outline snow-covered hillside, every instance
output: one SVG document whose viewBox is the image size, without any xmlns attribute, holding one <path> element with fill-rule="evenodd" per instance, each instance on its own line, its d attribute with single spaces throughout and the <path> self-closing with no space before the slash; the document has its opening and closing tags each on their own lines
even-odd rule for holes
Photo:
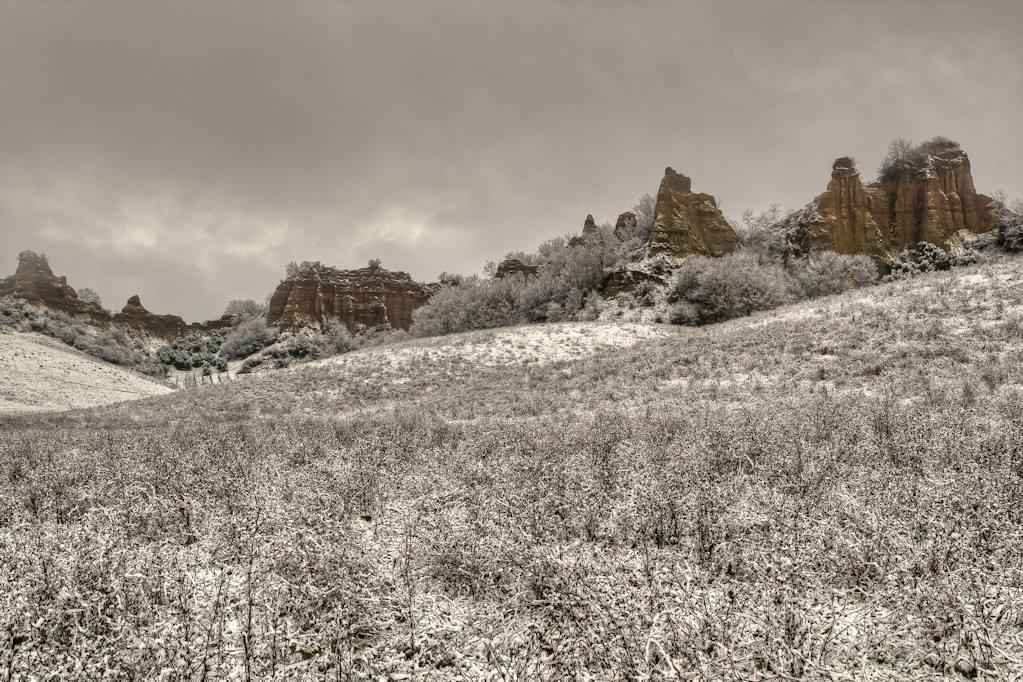
<svg viewBox="0 0 1023 682">
<path fill-rule="evenodd" d="M 102 405 L 169 393 L 172 389 L 158 382 L 131 371 L 103 362 L 77 351 L 54 339 L 34 333 L 0 333 L 0 414 L 72 409 Z"/>
</svg>

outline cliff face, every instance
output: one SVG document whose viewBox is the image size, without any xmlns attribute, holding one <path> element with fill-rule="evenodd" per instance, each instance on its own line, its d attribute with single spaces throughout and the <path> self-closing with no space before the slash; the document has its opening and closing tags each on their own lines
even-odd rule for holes
<svg viewBox="0 0 1023 682">
<path fill-rule="evenodd" d="M 390 272 L 377 266 L 353 270 L 342 270 L 317 264 L 302 268 L 294 277 L 282 281 L 271 298 L 268 315 L 268 323 L 285 329 L 318 328 L 329 319 L 341 319 L 352 332 L 361 326 L 370 327 L 387 324 L 395 328 L 409 329 L 412 311 L 426 303 L 432 293 L 428 288 L 414 281 L 406 272 Z"/>
<path fill-rule="evenodd" d="M 717 206 L 713 195 L 691 192 L 691 179 L 668 167 L 657 192 L 654 222 L 650 238 L 649 255 L 664 255 L 679 257 L 694 254 L 709 256 L 721 256 L 731 252 L 737 247 L 736 235 Z"/>
<path fill-rule="evenodd" d="M 943 141 L 922 146 L 913 160 L 893 169 L 878 181 L 864 186 L 852 160 L 847 158 L 836 159 L 827 189 L 794 218 L 789 235 L 790 244 L 799 251 L 828 250 L 850 254 L 862 253 L 883 259 L 892 257 L 923 240 L 947 248 L 955 241 L 960 230 L 978 234 L 991 231 L 998 226 L 997 208 L 992 199 L 976 192 L 967 155 L 957 144 Z"/>
<path fill-rule="evenodd" d="M 614 236 L 621 240 L 626 239 L 631 232 L 637 227 L 637 217 L 635 213 L 631 211 L 627 211 L 620 214 L 617 219 L 614 230 Z"/>
</svg>

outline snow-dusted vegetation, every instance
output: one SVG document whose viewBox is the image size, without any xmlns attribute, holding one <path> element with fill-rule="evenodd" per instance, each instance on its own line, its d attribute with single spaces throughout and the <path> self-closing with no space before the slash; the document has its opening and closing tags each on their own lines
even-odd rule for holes
<svg viewBox="0 0 1023 682">
<path fill-rule="evenodd" d="M 1000 260 L 825 297 L 700 328 L 666 328 L 669 333 L 617 332 L 603 323 L 524 327 L 373 348 L 244 381 L 94 410 L 3 419 L 0 430 L 0 669 L 8 678 L 557 680 L 566 679 L 900 679 L 951 676 L 1008 680 L 1023 673 L 1023 516 L 1023 274 L 1017 261 Z M 407 381 L 390 380 L 389 365 L 399 366 Z"/>
</svg>

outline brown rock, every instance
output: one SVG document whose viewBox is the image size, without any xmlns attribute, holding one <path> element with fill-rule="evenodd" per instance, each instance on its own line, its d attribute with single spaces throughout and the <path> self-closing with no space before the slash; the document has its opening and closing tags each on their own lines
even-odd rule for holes
<svg viewBox="0 0 1023 682">
<path fill-rule="evenodd" d="M 170 341 L 180 334 L 201 329 L 203 327 L 197 324 L 189 325 L 181 317 L 174 315 L 157 315 L 150 312 L 142 305 L 138 295 L 132 295 L 121 311 L 112 317 L 114 324 L 131 328 L 144 333 Z"/>
<path fill-rule="evenodd" d="M 717 206 L 714 197 L 708 194 L 691 192 L 691 179 L 668 167 L 665 172 L 657 194 L 654 220 L 649 247 L 650 256 L 662 254 L 677 257 L 693 254 L 712 256 L 721 256 L 733 251 L 738 243 L 734 232 Z"/>
<path fill-rule="evenodd" d="M 917 166 L 903 168 L 879 181 L 864 186 L 851 158 L 845 157 L 836 160 L 827 189 L 794 218 L 789 235 L 789 243 L 796 251 L 827 250 L 850 254 L 866 254 L 881 259 L 890 258 L 923 240 L 947 248 L 957 240 L 960 231 L 982 234 L 998 228 L 998 210 L 992 199 L 976 191 L 966 153 L 955 143 L 940 140 L 921 147 Z"/>
<path fill-rule="evenodd" d="M 432 293 L 431 289 L 414 281 L 407 273 L 390 271 L 374 266 L 355 270 L 341 270 L 316 263 L 305 266 L 293 277 L 282 281 L 271 298 L 268 315 L 268 323 L 285 329 L 318 328 L 328 319 L 340 319 L 352 332 L 361 327 L 371 327 L 388 324 L 393 328 L 409 329 L 412 311 L 426 303 Z"/>
<path fill-rule="evenodd" d="M 582 234 L 583 238 L 592 237 L 599 237 L 599 230 L 595 223 L 593 216 L 589 213 L 585 219 Z"/>
<path fill-rule="evenodd" d="M 538 273 L 540 265 L 529 265 L 516 258 L 510 258 L 504 260 L 499 264 L 495 274 L 495 278 L 503 278 L 507 276 L 516 275 L 531 276 Z"/>
<path fill-rule="evenodd" d="M 16 274 L 0 280 L 0 296 L 9 295 L 34 305 L 64 312 L 72 316 L 84 319 L 94 324 L 105 326 L 110 322 L 108 314 L 97 304 L 80 300 L 75 289 L 67 284 L 66 276 L 58 277 L 54 275 L 45 257 L 28 250 L 19 253 Z"/>
<path fill-rule="evenodd" d="M 607 298 L 613 298 L 620 294 L 633 292 L 644 282 L 648 281 L 660 286 L 664 285 L 668 277 L 663 273 L 650 272 L 642 269 L 625 267 L 614 270 L 607 275 L 602 283 L 601 290 L 602 295 Z"/>
<path fill-rule="evenodd" d="M 637 217 L 633 211 L 626 211 L 618 216 L 614 230 L 614 236 L 620 240 L 626 239 L 637 226 Z"/>
</svg>

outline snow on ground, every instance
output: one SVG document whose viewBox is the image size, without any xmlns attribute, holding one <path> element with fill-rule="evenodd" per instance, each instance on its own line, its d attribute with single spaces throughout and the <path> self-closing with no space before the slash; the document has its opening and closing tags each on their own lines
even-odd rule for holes
<svg viewBox="0 0 1023 682">
<path fill-rule="evenodd" d="M 100 361 L 73 349 L 54 339 L 33 333 L 0 333 L 0 415 L 14 413 L 82 408 L 142 398 L 172 392 L 171 388 L 134 372 Z"/>
<path fill-rule="evenodd" d="M 678 335 L 681 329 L 664 325 L 599 322 L 573 322 L 569 323 L 542 324 L 469 332 L 455 335 L 410 341 L 397 346 L 382 346 L 337 356 L 309 364 L 329 366 L 336 370 L 376 368 L 398 381 L 428 366 L 467 363 L 475 366 L 540 365 L 583 358 L 607 348 L 632 346 L 643 340 Z"/>
</svg>

